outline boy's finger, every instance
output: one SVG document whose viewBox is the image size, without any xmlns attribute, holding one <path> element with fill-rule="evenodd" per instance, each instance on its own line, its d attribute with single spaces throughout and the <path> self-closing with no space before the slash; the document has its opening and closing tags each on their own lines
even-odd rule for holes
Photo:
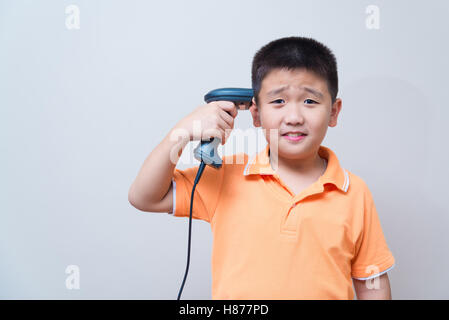
<svg viewBox="0 0 449 320">
<path fill-rule="evenodd" d="M 228 126 L 232 128 L 233 126 L 234 119 L 228 112 L 224 111 L 220 112 L 220 114 L 221 118 L 225 121 Z"/>
<path fill-rule="evenodd" d="M 217 105 L 221 108 L 227 112 L 233 117 L 235 118 L 237 115 L 237 110 L 235 105 L 234 102 L 228 101 L 217 101 Z"/>
</svg>

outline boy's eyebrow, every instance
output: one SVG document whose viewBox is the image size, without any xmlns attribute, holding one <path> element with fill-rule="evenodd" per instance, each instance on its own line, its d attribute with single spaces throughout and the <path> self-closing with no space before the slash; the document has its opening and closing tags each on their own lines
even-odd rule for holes
<svg viewBox="0 0 449 320">
<path fill-rule="evenodd" d="M 322 93 L 316 90 L 309 87 L 303 86 L 302 88 L 306 91 L 320 98 L 321 100 L 324 97 Z M 268 96 L 275 95 L 283 91 L 288 88 L 288 85 L 285 85 L 278 88 L 271 90 L 267 93 Z"/>
</svg>

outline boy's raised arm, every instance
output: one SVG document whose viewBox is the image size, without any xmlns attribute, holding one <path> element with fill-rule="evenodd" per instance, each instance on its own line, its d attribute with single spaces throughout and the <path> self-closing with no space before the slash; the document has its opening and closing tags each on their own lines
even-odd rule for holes
<svg viewBox="0 0 449 320">
<path fill-rule="evenodd" d="M 144 162 L 136 178 L 129 189 L 128 196 L 128 201 L 136 208 L 142 211 L 155 212 L 173 212 L 173 207 L 172 180 L 175 167 L 184 147 L 189 141 L 196 140 L 202 140 L 206 138 L 219 137 L 224 145 L 226 139 L 233 127 L 234 119 L 237 114 L 234 104 L 228 101 L 215 101 L 198 107 L 190 114 L 177 123 L 169 132 L 155 149 L 154 148 Z"/>
<path fill-rule="evenodd" d="M 158 146 L 152 150 L 142 165 L 138 174 L 131 186 L 128 193 L 128 200 L 134 207 L 142 211 L 155 212 L 172 212 L 172 206 L 173 196 L 171 191 L 172 187 L 171 181 L 176 164 L 170 160 L 170 153 L 178 151 L 178 159 L 181 154 L 183 149 L 189 140 L 183 139 L 175 140 L 173 134 L 177 127 L 175 126 L 164 138 Z"/>
</svg>

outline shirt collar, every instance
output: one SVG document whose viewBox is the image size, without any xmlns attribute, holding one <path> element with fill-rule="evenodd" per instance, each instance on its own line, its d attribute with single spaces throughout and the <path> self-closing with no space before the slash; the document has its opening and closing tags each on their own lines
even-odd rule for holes
<svg viewBox="0 0 449 320">
<path fill-rule="evenodd" d="M 324 184 L 329 183 L 333 184 L 342 191 L 347 192 L 349 185 L 349 176 L 346 170 L 341 167 L 338 159 L 334 152 L 330 148 L 320 145 L 318 152 L 319 156 L 327 160 L 327 167 L 323 175 L 318 179 L 324 188 Z M 268 153 L 269 151 L 269 143 L 268 145 L 260 152 L 249 159 L 247 164 L 244 169 L 243 174 L 245 176 L 256 174 L 265 175 L 278 175 L 271 166 Z"/>
</svg>

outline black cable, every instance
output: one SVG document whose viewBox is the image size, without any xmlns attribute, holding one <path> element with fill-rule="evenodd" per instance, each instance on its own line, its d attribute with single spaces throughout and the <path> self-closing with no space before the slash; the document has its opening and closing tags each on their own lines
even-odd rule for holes
<svg viewBox="0 0 449 320">
<path fill-rule="evenodd" d="M 197 184 L 204 170 L 206 164 L 202 160 L 198 169 L 197 173 L 192 190 L 191 197 L 190 207 L 189 226 L 188 244 L 187 263 L 186 269 L 183 281 L 181 287 L 179 291 L 177 300 L 181 300 L 180 299 L 185 282 L 187 277 L 189 266 L 190 258 L 191 236 L 192 214 L 193 202 L 194 192 Z"/>
</svg>

